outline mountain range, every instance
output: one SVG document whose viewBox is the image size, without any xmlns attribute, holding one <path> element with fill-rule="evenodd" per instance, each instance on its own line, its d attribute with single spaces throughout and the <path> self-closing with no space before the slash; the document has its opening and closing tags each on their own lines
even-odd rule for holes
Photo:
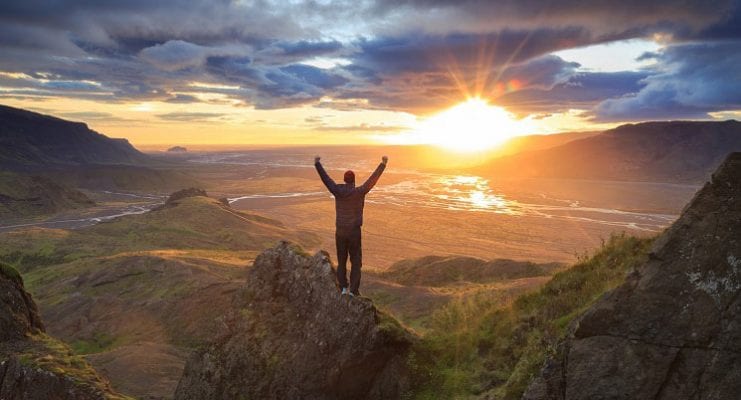
<svg viewBox="0 0 741 400">
<path fill-rule="evenodd" d="M 113 139 L 92 130 L 85 123 L 69 121 L 25 110 L 0 105 L 0 167 L 7 169 L 19 169 L 35 167 L 59 165 L 111 164 L 140 165 L 153 162 L 150 158 L 137 150 L 125 139 Z"/>
<path fill-rule="evenodd" d="M 731 151 L 741 151 L 741 122 L 730 120 L 721 122 L 691 121 L 651 122 L 623 125 L 592 136 L 571 141 L 551 148 L 535 150 L 524 149 L 519 153 L 495 159 L 484 165 L 474 168 L 473 172 L 491 177 L 524 178 L 565 178 L 631 181 L 680 182 L 700 183 L 706 180 Z"/>
</svg>

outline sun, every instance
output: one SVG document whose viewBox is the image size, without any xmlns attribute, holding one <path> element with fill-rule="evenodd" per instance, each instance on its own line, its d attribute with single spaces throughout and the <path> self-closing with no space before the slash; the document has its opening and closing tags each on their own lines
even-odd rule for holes
<svg viewBox="0 0 741 400">
<path fill-rule="evenodd" d="M 526 134 L 530 128 L 527 120 L 517 120 L 513 115 L 503 108 L 491 105 L 483 99 L 473 98 L 429 118 L 421 123 L 418 129 L 419 136 L 424 142 L 455 151 L 464 152 L 485 151 L 491 149 L 516 136 Z"/>
</svg>

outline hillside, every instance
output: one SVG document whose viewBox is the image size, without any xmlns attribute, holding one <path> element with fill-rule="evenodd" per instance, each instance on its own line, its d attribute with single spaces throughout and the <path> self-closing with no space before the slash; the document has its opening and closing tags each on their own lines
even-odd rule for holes
<svg viewBox="0 0 741 400">
<path fill-rule="evenodd" d="M 492 157 L 501 157 L 515 154 L 523 152 L 543 150 L 563 145 L 569 142 L 594 136 L 600 133 L 599 131 L 588 131 L 586 132 L 567 132 L 544 135 L 535 135 L 517 136 L 508 140 L 492 153 Z"/>
<path fill-rule="evenodd" d="M 0 167 L 16 169 L 32 166 L 98 164 L 142 164 L 150 161 L 148 157 L 134 148 L 124 139 L 113 139 L 91 130 L 83 123 L 69 121 L 20 109 L 0 105 Z"/>
<path fill-rule="evenodd" d="M 394 264 L 379 275 L 383 278 L 406 286 L 420 286 L 439 287 L 454 284 L 484 284 L 499 280 L 503 280 L 550 275 L 562 265 L 555 263 L 545 263 L 539 264 L 530 262 L 501 259 L 487 261 L 481 259 L 469 257 L 456 257 L 428 256 L 415 259 L 405 259 Z"/>
<path fill-rule="evenodd" d="M 21 217 L 29 217 L 52 214 L 65 210 L 89 207 L 96 204 L 80 191 L 61 185 L 46 177 L 18 174 L 6 171 L 0 171 L 0 220 L 8 220 Z"/>
<path fill-rule="evenodd" d="M 70 343 L 75 352 L 83 355 L 110 380 L 116 390 L 135 396 L 169 397 L 173 393 L 189 350 L 210 338 L 216 328 L 213 321 L 225 310 L 233 294 L 244 282 L 245 270 L 258 252 L 284 238 L 289 238 L 310 247 L 319 243 L 313 234 L 288 230 L 278 222 L 252 213 L 235 211 L 219 201 L 190 192 L 190 197 L 172 197 L 164 207 L 141 215 L 131 215 L 77 230 L 34 229 L 2 234 L 0 248 L 0 259 L 15 265 L 24 275 L 29 289 L 34 295 L 52 334 Z"/>
<path fill-rule="evenodd" d="M 81 357 L 74 355 L 66 345 L 47 335 L 34 301 L 25 290 L 22 278 L 11 266 L 0 262 L 0 399 L 7 400 L 38 399 L 81 400 L 127 399 L 112 391 L 107 381 L 101 378 L 93 368 Z"/>
<path fill-rule="evenodd" d="M 731 120 L 722 122 L 692 122 L 688 121 L 656 122 L 623 125 L 597 135 L 573 141 L 553 148 L 537 151 L 529 151 L 497 159 L 476 169 L 475 172 L 489 176 L 564 178 L 675 182 L 703 182 L 731 151 L 741 151 L 741 122 Z"/>
<path fill-rule="evenodd" d="M 712 179 L 694 198 L 677 221 L 655 241 L 648 260 L 637 267 L 620 286 L 601 298 L 576 321 L 529 389 L 525 398 L 535 400 L 619 398 L 690 399 L 735 399 L 741 397 L 741 352 L 738 339 L 741 335 L 741 243 L 739 237 L 741 223 L 741 153 L 733 153 L 715 173 Z"/>
</svg>

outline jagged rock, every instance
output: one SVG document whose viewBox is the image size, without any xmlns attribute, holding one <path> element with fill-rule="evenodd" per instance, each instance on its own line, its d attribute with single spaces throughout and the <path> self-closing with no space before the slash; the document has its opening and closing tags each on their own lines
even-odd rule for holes
<svg viewBox="0 0 741 400">
<path fill-rule="evenodd" d="M 648 261 L 628 277 L 625 283 L 603 297 L 575 323 L 569 336 L 561 345 L 557 356 L 548 361 L 538 377 L 531 384 L 523 399 L 739 399 L 741 393 L 741 153 L 733 153 L 718 169 L 708 184 L 697 194 L 679 218 L 656 242 Z"/>
<path fill-rule="evenodd" d="M 176 400 L 253 398 L 258 399 L 393 399 L 401 397 L 408 387 L 405 362 L 412 338 L 410 334 L 389 317 L 378 312 L 368 298 L 340 296 L 336 287 L 334 271 L 324 251 L 311 257 L 302 253 L 296 246 L 283 242 L 277 246 L 262 253 L 256 260 L 244 288 L 234 297 L 234 310 L 225 317 L 223 333 L 208 347 L 195 353 L 188 362 L 175 395 Z"/>
<path fill-rule="evenodd" d="M 37 307 L 30 294 L 24 290 L 22 279 L 15 269 L 4 263 L 0 263 L 0 342 L 26 339 L 27 335 L 44 331 L 44 327 L 41 320 Z"/>
<path fill-rule="evenodd" d="M 0 263 L 0 400 L 91 400 L 122 399 L 124 398 L 112 392 L 107 382 L 101 379 L 81 358 L 72 356 L 64 346 L 44 334 L 44 327 L 41 321 L 36 304 L 24 288 L 22 279 L 14 269 L 6 264 Z"/>
</svg>

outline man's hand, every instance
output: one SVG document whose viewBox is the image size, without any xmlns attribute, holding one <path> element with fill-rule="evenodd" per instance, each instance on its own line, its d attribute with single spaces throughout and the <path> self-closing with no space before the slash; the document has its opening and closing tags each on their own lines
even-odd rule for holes
<svg viewBox="0 0 741 400">
<path fill-rule="evenodd" d="M 382 162 L 383 164 L 387 164 L 388 160 L 388 157 L 387 156 L 383 156 L 382 158 Z"/>
<path fill-rule="evenodd" d="M 320 162 L 320 156 L 316 155 L 318 156 L 315 156 L 314 160 L 316 164 L 317 163 Z"/>
</svg>

